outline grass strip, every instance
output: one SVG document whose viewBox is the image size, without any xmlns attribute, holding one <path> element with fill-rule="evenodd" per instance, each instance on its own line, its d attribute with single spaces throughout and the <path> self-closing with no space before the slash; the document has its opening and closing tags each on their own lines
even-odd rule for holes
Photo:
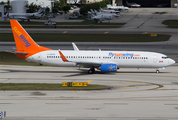
<svg viewBox="0 0 178 120">
<path fill-rule="evenodd" d="M 166 20 L 162 22 L 162 24 L 167 25 L 168 28 L 178 28 L 178 20 Z"/>
<path fill-rule="evenodd" d="M 96 85 L 90 84 L 86 87 L 63 87 L 62 84 L 51 84 L 41 83 L 43 84 L 39 83 L 0 83 L 0 90 L 100 90 L 107 89 L 111 88 L 109 86 L 101 85 Z"/>
<path fill-rule="evenodd" d="M 29 62 L 23 59 L 17 57 L 14 53 L 6 52 L 1 52 L 0 50 L 0 64 L 7 65 L 20 65 L 35 66 L 39 66 L 39 64 L 31 62 Z"/>
<path fill-rule="evenodd" d="M 43 33 L 30 33 L 30 36 L 37 42 L 152 42 L 167 41 L 172 36 L 170 35 L 157 35 L 156 37 L 152 37 L 148 34 L 63 34 Z M 14 42 L 13 34 L 9 33 L 0 33 L 0 42 Z"/>
</svg>

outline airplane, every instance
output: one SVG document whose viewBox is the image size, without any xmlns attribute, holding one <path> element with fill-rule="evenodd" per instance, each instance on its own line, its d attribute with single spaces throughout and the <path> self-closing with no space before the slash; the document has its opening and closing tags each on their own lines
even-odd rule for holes
<svg viewBox="0 0 178 120">
<path fill-rule="evenodd" d="M 113 20 L 115 17 L 112 15 L 106 14 L 102 14 L 96 15 L 90 14 L 90 12 L 87 13 L 91 15 L 91 20 L 94 20 L 97 24 L 99 20 L 100 23 L 102 23 L 102 21 L 107 20 Z"/>
<path fill-rule="evenodd" d="M 43 10 L 44 12 L 44 8 L 40 8 L 38 11 L 39 12 L 31 13 L 8 13 L 4 16 L 2 17 L 6 20 L 7 19 L 21 19 L 21 21 L 28 20 L 29 22 L 31 18 L 37 18 L 41 17 L 44 13 Z"/>
<path fill-rule="evenodd" d="M 117 18 L 121 16 L 114 13 L 110 14 L 112 13 L 108 13 L 98 12 L 96 10 L 94 11 L 91 9 L 92 10 L 88 11 L 88 15 L 90 15 L 92 20 L 96 21 L 96 24 L 99 20 L 101 24 L 103 22 L 101 21 L 108 20 L 114 20 L 112 19 Z M 90 11 L 91 11 L 91 12 L 90 13 Z"/>
<path fill-rule="evenodd" d="M 130 8 L 123 6 L 114 6 L 113 4 L 113 6 L 109 4 L 107 4 L 107 9 L 117 10 L 122 11 L 127 11 L 128 13 L 129 9 Z"/>
<path fill-rule="evenodd" d="M 128 1 L 126 1 L 127 6 L 132 7 L 140 8 L 138 7 L 142 6 L 136 3 L 128 3 Z"/>
<path fill-rule="evenodd" d="M 89 74 L 94 73 L 96 68 L 102 72 L 115 72 L 120 68 L 124 67 L 131 68 L 156 68 L 156 73 L 159 73 L 159 69 L 162 68 L 166 67 L 175 63 L 176 62 L 172 59 L 163 54 L 154 52 L 134 51 L 101 51 L 71 50 L 54 50 L 44 47 L 41 46 L 36 43 L 25 30 L 19 23 L 17 20 L 10 20 L 10 22 L 17 49 L 17 51 L 15 51 L 16 56 L 26 60 L 30 62 L 35 62 L 41 64 L 55 66 L 76 66 L 85 68 L 89 68 L 88 72 Z"/>
<path fill-rule="evenodd" d="M 91 13 L 97 16 L 97 15 L 101 15 L 102 14 L 102 15 L 110 15 L 110 16 L 114 16 L 114 17 L 120 17 L 120 15 L 117 14 L 120 13 L 119 11 L 114 12 L 114 10 L 104 10 L 101 7 L 100 10 L 99 10 L 100 12 L 98 12 L 97 10 L 92 10 L 92 9 L 90 9 Z M 103 11 L 102 11 L 103 10 Z M 110 11 L 110 12 L 109 12 Z"/>
<path fill-rule="evenodd" d="M 104 10 L 104 9 L 100 7 L 99 11 L 100 9 L 100 12 L 107 13 L 112 13 L 119 14 L 120 12 L 121 11 L 109 10 Z"/>
</svg>

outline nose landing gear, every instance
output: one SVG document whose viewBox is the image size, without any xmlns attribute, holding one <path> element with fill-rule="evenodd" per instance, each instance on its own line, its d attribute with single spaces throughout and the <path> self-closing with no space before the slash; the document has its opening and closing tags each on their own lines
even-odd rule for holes
<svg viewBox="0 0 178 120">
<path fill-rule="evenodd" d="M 156 70 L 157 75 L 159 73 L 161 72 L 158 70 Z"/>
<path fill-rule="evenodd" d="M 93 67 L 89 69 L 88 72 L 89 74 L 93 74 L 95 71 L 94 67 Z"/>
</svg>

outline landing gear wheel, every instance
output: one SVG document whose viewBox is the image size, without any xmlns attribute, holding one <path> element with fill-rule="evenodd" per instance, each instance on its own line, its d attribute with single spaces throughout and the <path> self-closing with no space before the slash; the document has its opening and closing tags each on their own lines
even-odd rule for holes
<svg viewBox="0 0 178 120">
<path fill-rule="evenodd" d="M 88 73 L 91 74 L 94 72 L 90 69 L 89 71 L 88 69 Z"/>
<path fill-rule="evenodd" d="M 95 71 L 95 69 L 93 68 L 89 69 L 88 72 L 89 74 L 93 74 Z"/>
<path fill-rule="evenodd" d="M 157 75 L 159 73 L 161 72 L 158 70 L 156 70 Z"/>
</svg>

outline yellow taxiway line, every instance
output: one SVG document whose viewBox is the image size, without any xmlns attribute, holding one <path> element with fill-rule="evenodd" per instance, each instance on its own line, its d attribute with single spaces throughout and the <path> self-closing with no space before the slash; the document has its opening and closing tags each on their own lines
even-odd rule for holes
<svg viewBox="0 0 178 120">
<path fill-rule="evenodd" d="M 104 34 L 110 33 L 108 32 L 104 32 Z"/>
<path fill-rule="evenodd" d="M 85 81 L 89 83 L 90 82 L 94 80 L 87 80 L 89 81 Z"/>
<path fill-rule="evenodd" d="M 144 32 L 141 34 L 145 34 L 149 32 Z"/>
<path fill-rule="evenodd" d="M 76 93 L 76 91 L 71 91 L 72 93 Z"/>
<path fill-rule="evenodd" d="M 67 33 L 67 31 L 64 31 L 63 34 Z"/>
</svg>

